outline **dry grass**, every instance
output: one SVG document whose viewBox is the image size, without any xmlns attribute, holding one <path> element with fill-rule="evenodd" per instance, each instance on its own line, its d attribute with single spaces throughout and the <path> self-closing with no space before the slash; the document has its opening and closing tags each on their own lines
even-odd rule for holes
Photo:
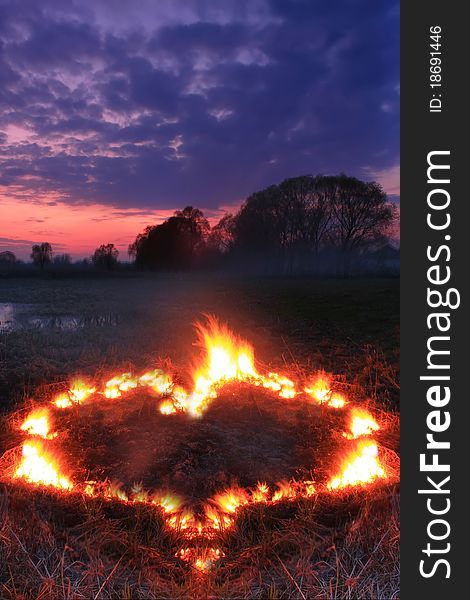
<svg viewBox="0 0 470 600">
<path fill-rule="evenodd" d="M 260 505 L 245 509 L 232 532 L 223 534 L 210 543 L 220 545 L 225 555 L 210 573 L 202 574 L 174 557 L 178 549 L 187 545 L 182 535 L 166 529 L 157 510 L 144 506 L 134 507 L 71 495 L 66 497 L 30 491 L 21 486 L 1 487 L 0 573 L 1 597 L 14 599 L 53 598 L 80 599 L 153 598 L 212 598 L 223 599 L 248 598 L 336 598 L 397 598 L 399 586 L 399 532 L 398 497 L 396 487 L 375 485 L 365 491 L 327 496 L 269 507 Z"/>
</svg>

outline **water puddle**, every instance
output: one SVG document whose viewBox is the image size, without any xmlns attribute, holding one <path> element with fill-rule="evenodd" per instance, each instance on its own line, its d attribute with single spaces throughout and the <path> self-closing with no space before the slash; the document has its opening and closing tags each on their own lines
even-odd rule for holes
<svg viewBox="0 0 470 600">
<path fill-rule="evenodd" d="M 116 326 L 119 321 L 118 315 L 91 315 L 87 316 L 65 315 L 56 316 L 46 315 L 39 315 L 35 313 L 40 305 L 36 305 L 21 303 L 0 303 L 0 332 L 8 332 L 26 329 L 58 329 L 64 331 L 75 331 L 86 327 L 93 326 L 103 327 L 108 326 Z"/>
</svg>

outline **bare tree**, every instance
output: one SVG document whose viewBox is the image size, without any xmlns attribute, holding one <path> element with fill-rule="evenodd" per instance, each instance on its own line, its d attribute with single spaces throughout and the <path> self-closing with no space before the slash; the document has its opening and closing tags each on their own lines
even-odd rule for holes
<svg viewBox="0 0 470 600">
<path fill-rule="evenodd" d="M 53 253 L 51 244 L 47 242 L 44 242 L 40 244 L 36 244 L 32 246 L 32 252 L 30 256 L 34 264 L 38 266 L 42 269 L 47 265 L 51 263 Z"/>
<path fill-rule="evenodd" d="M 64 253 L 65 254 L 56 255 L 53 260 L 53 264 L 56 266 L 62 266 L 60 267 L 70 266 L 71 262 L 71 258 L 70 254 Z"/>
<path fill-rule="evenodd" d="M 335 224 L 332 233 L 338 244 L 342 259 L 343 276 L 349 276 L 351 258 L 361 250 L 383 238 L 393 220 L 393 211 L 381 186 L 375 182 L 363 182 L 357 179 L 342 174 L 338 176 L 329 178 L 329 199 Z"/>
<path fill-rule="evenodd" d="M 96 249 L 92 257 L 92 261 L 95 267 L 110 270 L 117 266 L 119 252 L 112 243 L 108 243 L 100 246 Z"/>
<path fill-rule="evenodd" d="M 0 252 L 0 263 L 5 264 L 13 264 L 17 263 L 17 259 L 15 254 L 12 252 L 7 250 L 5 251 Z"/>
</svg>

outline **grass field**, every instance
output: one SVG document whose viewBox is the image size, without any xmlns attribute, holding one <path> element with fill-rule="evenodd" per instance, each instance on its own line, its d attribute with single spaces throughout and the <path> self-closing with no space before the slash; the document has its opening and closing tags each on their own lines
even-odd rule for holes
<svg viewBox="0 0 470 600">
<path fill-rule="evenodd" d="M 0 398 L 4 429 L 0 437 L 0 452 L 8 451 L 15 443 L 8 414 L 48 394 L 48 389 L 77 375 L 96 377 L 126 370 L 141 371 L 166 362 L 184 378 L 198 353 L 192 324 L 206 313 L 214 314 L 254 345 L 256 360 L 267 368 L 301 377 L 320 368 L 331 372 L 348 393 L 374 409 L 386 425 L 380 442 L 391 451 L 398 450 L 399 338 L 399 280 L 331 281 L 220 278 L 215 276 L 144 276 L 101 280 L 8 280 L 0 282 L 0 303 L 11 317 L 0 334 Z M 220 534 L 217 542 L 226 554 L 216 569 L 205 575 L 190 570 L 186 564 L 173 558 L 182 541 L 176 532 L 167 532 L 159 515 L 147 507 L 136 507 L 73 495 L 66 497 L 11 484 L 0 484 L 0 596 L 7 598 L 168 598 L 273 598 L 398 598 L 398 494 L 396 484 L 373 484 L 367 489 L 270 506 L 257 506 L 244 510 L 233 531 Z M 181 427 L 172 452 L 171 472 L 190 473 L 199 486 L 221 484 L 221 472 L 249 480 L 249 474 L 236 452 L 260 449 L 256 469 L 286 470 L 286 475 L 294 475 L 311 434 L 320 446 L 323 433 L 302 426 L 305 417 L 293 409 L 289 415 L 271 410 L 271 420 L 262 401 L 254 409 L 253 400 L 247 397 L 232 412 L 222 403 L 187 435 Z M 170 447 L 169 436 L 153 434 L 153 422 L 146 421 L 145 453 Z M 104 451 L 113 431 L 95 430 L 95 441 Z M 206 468 L 200 456 L 215 455 L 217 467 Z M 330 448 L 326 445 L 317 455 L 319 473 Z M 285 431 L 300 431 L 293 446 L 283 436 Z M 281 458 L 270 449 L 276 444 L 286 450 Z"/>
</svg>

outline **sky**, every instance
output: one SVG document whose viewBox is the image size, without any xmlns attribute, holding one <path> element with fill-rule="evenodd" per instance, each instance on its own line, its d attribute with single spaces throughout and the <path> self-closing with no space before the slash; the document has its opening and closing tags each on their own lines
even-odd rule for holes
<svg viewBox="0 0 470 600">
<path fill-rule="evenodd" d="M 234 211 L 249 194 L 293 175 L 346 173 L 363 179 L 380 181 L 393 202 L 399 202 L 399 2 L 383 0 L 116 0 L 0 0 L 0 251 L 8 249 L 27 259 L 32 244 L 48 240 L 57 254 L 67 252 L 75 258 L 89 256 L 100 243 L 114 243 L 125 260 L 128 246 L 147 225 L 161 222 L 179 208 L 189 205 L 200 207 L 213 223 L 227 211 Z"/>
</svg>

